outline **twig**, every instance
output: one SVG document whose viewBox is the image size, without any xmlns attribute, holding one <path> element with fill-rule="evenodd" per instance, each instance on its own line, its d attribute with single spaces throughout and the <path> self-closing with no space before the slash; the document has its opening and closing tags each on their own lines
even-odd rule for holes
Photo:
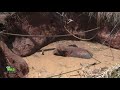
<svg viewBox="0 0 120 90">
<path fill-rule="evenodd" d="M 97 65 L 97 63 L 94 63 L 90 64 L 84 67 L 87 68 L 88 68 L 94 65 Z M 78 74 L 72 75 L 69 76 L 81 76 L 79 72 L 80 71 L 76 71 L 78 72 Z M 84 73 L 90 75 L 85 71 L 83 70 Z"/>
<path fill-rule="evenodd" d="M 104 41 L 102 44 L 103 46 L 107 40 L 111 35 L 112 33 L 120 22 L 118 22 L 113 28 L 109 35 L 108 36 Z M 110 46 L 112 38 L 111 37 L 109 47 L 113 58 L 111 59 L 114 60 L 114 56 Z M 117 32 L 114 38 L 117 36 L 118 30 Z M 104 46 L 100 47 L 101 48 Z"/>
<path fill-rule="evenodd" d="M 79 74 L 71 75 L 69 76 L 81 76 L 79 71 L 76 72 Z"/>
<path fill-rule="evenodd" d="M 114 27 L 107 38 L 105 40 L 102 44 L 104 45 L 104 44 L 109 37 L 110 37 L 112 33 L 120 22 L 118 22 Z"/>
<path fill-rule="evenodd" d="M 83 68 L 79 68 L 77 69 L 63 73 L 61 73 L 57 75 L 54 75 L 46 78 L 50 78 L 62 75 L 76 71 L 81 70 Z M 87 68 L 88 68 L 94 65 L 100 64 L 98 63 L 94 63 L 90 64 L 84 67 Z M 99 62 L 101 63 L 100 60 Z"/>
<path fill-rule="evenodd" d="M 111 57 L 113 56 L 105 55 L 103 56 Z"/>
<path fill-rule="evenodd" d="M 84 33 L 89 32 L 96 30 L 101 28 L 99 27 L 96 28 L 84 31 L 82 32 L 86 32 Z"/>
<path fill-rule="evenodd" d="M 92 37 L 88 39 L 85 39 L 78 37 L 70 32 L 64 25 L 65 30 L 69 33 L 74 37 L 80 40 L 87 41 L 91 40 L 96 37 L 97 34 L 96 34 Z"/>
<path fill-rule="evenodd" d="M 95 60 L 99 62 L 95 64 L 100 64 L 101 62 L 95 58 L 93 57 L 91 57 Z"/>
<path fill-rule="evenodd" d="M 110 48 L 113 59 L 114 61 L 114 56 L 110 46 L 112 38 L 111 37 L 109 46 Z M 118 30 L 114 37 L 113 38 L 113 39 L 116 38 L 116 37 L 119 32 L 119 30 Z"/>
<path fill-rule="evenodd" d="M 46 78 L 50 78 L 62 75 L 69 73 L 80 70 L 83 68 L 78 68 L 78 69 L 70 71 L 64 73 L 60 73 L 60 74 L 48 77 Z"/>
</svg>

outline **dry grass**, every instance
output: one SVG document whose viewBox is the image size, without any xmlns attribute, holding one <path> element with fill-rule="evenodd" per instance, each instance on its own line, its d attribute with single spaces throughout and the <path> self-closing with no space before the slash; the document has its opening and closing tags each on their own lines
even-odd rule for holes
<svg viewBox="0 0 120 90">
<path fill-rule="evenodd" d="M 87 77 L 90 78 L 120 78 L 120 65 L 118 64 L 115 65 L 103 71 L 101 69 L 97 71 L 99 72 L 95 74 L 94 74 L 90 71 L 86 73 L 89 73 Z"/>
<path fill-rule="evenodd" d="M 120 22 L 120 12 L 78 12 L 79 15 L 78 16 L 82 15 L 83 14 L 88 15 L 90 18 L 93 17 L 97 19 L 97 22 L 99 22 L 103 20 L 106 22 L 108 22 L 112 24 L 113 25 L 114 25 L 118 22 Z M 58 12 L 40 12 L 38 13 L 43 16 L 48 15 L 50 14 L 48 13 L 50 13 L 54 16 L 58 18 L 60 21 L 64 22 L 64 20 L 69 19 L 73 19 L 71 18 L 75 16 L 73 16 L 74 14 L 74 12 L 60 12 L 62 13 Z M 29 17 L 29 15 L 32 13 L 30 12 L 23 12 L 25 13 L 21 12 L 16 12 L 18 13 L 14 12 L 10 13 L 12 12 L 3 12 L 1 13 L 7 14 L 14 15 L 12 14 L 16 15 Z M 63 20 L 61 20 L 62 18 Z M 64 16 L 64 19 L 63 18 Z"/>
<path fill-rule="evenodd" d="M 113 25 L 114 25 L 118 22 L 120 22 L 120 12 L 89 12 L 87 13 L 89 17 L 94 17 L 98 20 L 96 21 L 99 22 L 102 20 L 106 20 L 106 22 L 108 22 L 112 24 Z"/>
</svg>

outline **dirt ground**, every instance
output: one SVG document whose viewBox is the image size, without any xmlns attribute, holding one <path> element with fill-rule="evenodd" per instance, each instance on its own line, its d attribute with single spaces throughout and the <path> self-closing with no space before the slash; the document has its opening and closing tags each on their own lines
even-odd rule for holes
<svg viewBox="0 0 120 90">
<path fill-rule="evenodd" d="M 111 49 L 108 47 L 98 43 L 93 43 L 85 41 L 80 41 L 62 40 L 64 41 L 60 41 L 52 43 L 48 45 L 43 48 L 41 48 L 45 50 L 45 51 L 44 55 L 41 55 L 41 51 L 40 50 L 34 54 L 30 56 L 22 58 L 25 59 L 29 66 L 30 71 L 28 75 L 27 74 L 27 78 L 83 78 L 90 74 L 87 73 L 89 71 L 94 73 L 98 73 L 100 69 L 103 70 L 104 70 L 112 66 L 115 66 L 116 64 L 120 64 L 120 50 L 115 49 Z M 93 53 L 93 58 L 91 59 L 84 59 L 80 58 L 68 57 L 57 56 L 53 55 L 53 48 L 55 48 L 58 44 L 62 44 L 66 45 L 75 44 L 79 47 L 82 47 L 88 50 Z M 88 65 L 90 65 L 91 66 L 87 68 Z M 96 66 L 95 64 L 96 62 Z"/>
</svg>

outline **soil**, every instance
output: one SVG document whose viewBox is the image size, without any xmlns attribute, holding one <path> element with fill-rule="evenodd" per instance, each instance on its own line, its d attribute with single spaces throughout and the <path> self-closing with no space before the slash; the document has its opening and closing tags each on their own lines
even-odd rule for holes
<svg viewBox="0 0 120 90">
<path fill-rule="evenodd" d="M 46 46 L 34 54 L 30 56 L 22 58 L 28 63 L 30 71 L 28 75 L 25 77 L 30 78 L 65 78 L 83 78 L 89 76 L 89 73 L 85 73 L 88 72 L 99 73 L 100 68 L 103 71 L 108 68 L 112 66 L 115 66 L 116 64 L 120 64 L 120 50 L 115 49 L 111 48 L 108 47 L 98 43 L 94 43 L 85 41 L 80 41 L 68 40 L 64 40 L 62 41 L 58 41 L 50 44 Z M 86 49 L 91 52 L 92 52 L 93 56 L 93 58 L 91 59 L 87 59 L 71 57 L 67 57 L 57 56 L 53 55 L 53 52 L 54 48 L 59 44 L 68 45 L 72 44 L 76 44 L 78 47 L 82 47 Z M 42 50 L 44 50 L 44 55 L 42 55 Z M 87 68 L 88 65 L 92 65 L 91 66 Z M 57 76 L 54 76 L 55 75 Z"/>
</svg>

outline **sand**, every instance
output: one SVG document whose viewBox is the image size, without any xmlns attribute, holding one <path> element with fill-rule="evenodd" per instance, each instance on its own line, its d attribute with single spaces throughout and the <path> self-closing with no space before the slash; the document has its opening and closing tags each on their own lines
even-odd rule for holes
<svg viewBox="0 0 120 90">
<path fill-rule="evenodd" d="M 100 68 L 105 69 L 117 65 L 115 64 L 120 64 L 120 50 L 115 49 L 111 48 L 111 49 L 108 47 L 98 43 L 94 43 L 85 41 L 78 41 L 66 40 L 62 40 L 64 41 L 60 41 L 52 43 L 48 45 L 41 49 L 47 50 L 44 53 L 44 55 L 42 55 L 40 50 L 34 54 L 30 56 L 22 58 L 28 63 L 30 71 L 28 75 L 25 77 L 30 78 L 83 78 L 87 76 L 88 74 L 89 73 L 85 73 L 89 71 L 96 73 L 97 73 Z M 75 44 L 79 47 L 82 47 L 88 50 L 93 53 L 93 58 L 91 59 L 76 58 L 72 57 L 67 57 L 57 56 L 53 55 L 53 48 L 55 48 L 58 44 L 62 44 L 66 45 Z M 90 67 L 89 68 L 85 67 L 87 66 L 90 65 Z M 95 64 L 97 65 L 94 65 Z"/>
</svg>

